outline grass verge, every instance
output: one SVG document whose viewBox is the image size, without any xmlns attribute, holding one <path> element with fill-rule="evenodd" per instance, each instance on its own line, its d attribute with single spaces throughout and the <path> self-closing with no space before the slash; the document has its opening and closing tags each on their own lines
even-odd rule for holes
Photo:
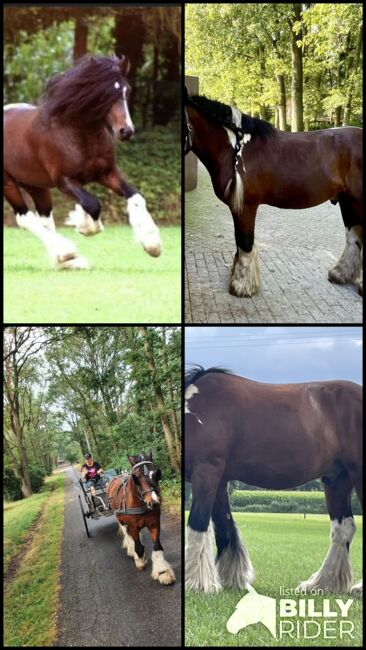
<svg viewBox="0 0 366 650">
<path fill-rule="evenodd" d="M 57 623 L 56 616 L 58 604 L 59 580 L 59 564 L 63 525 L 64 495 L 64 475 L 50 477 L 49 482 L 55 486 L 54 490 L 48 493 L 37 529 L 34 534 L 30 547 L 26 551 L 13 579 L 6 587 L 4 593 L 4 647 L 46 647 L 52 646 L 56 639 L 57 631 Z M 20 522 L 23 518 L 23 502 L 19 502 L 18 517 Z M 35 497 L 24 500 L 24 504 L 31 504 Z M 13 507 L 13 518 L 16 519 L 16 507 Z M 19 522 L 18 529 L 23 526 Z"/>
</svg>

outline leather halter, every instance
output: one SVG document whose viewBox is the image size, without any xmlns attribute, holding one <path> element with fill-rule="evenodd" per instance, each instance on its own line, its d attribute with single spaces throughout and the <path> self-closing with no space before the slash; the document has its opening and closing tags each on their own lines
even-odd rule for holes
<svg viewBox="0 0 366 650">
<path fill-rule="evenodd" d="M 140 500 L 145 504 L 139 507 L 126 507 L 126 497 L 125 495 L 127 484 L 135 468 L 141 465 L 149 464 L 153 465 L 152 461 L 147 461 L 145 460 L 135 464 L 132 468 L 131 474 L 127 475 L 123 480 L 118 488 L 114 498 L 116 502 L 119 494 L 123 489 L 122 498 L 122 507 L 119 509 L 114 509 L 114 514 L 135 515 L 143 514 L 147 512 L 151 512 L 152 509 L 147 506 L 144 501 L 143 496 L 147 493 L 154 491 L 154 487 L 148 490 L 142 491 L 140 490 L 139 486 L 136 486 L 137 490 L 137 495 Z M 111 482 L 117 478 L 116 476 Z M 109 504 L 110 504 L 111 499 L 110 497 Z M 145 470 L 144 472 L 145 476 L 146 474 Z"/>
<path fill-rule="evenodd" d="M 184 106 L 185 118 L 185 124 L 184 145 L 184 155 L 188 154 L 191 151 L 192 147 L 192 126 L 189 120 L 188 114 L 186 106 Z"/>
</svg>

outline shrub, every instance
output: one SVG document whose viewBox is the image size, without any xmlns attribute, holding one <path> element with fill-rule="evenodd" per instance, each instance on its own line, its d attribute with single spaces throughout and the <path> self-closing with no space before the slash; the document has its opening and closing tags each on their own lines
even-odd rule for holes
<svg viewBox="0 0 366 650">
<path fill-rule="evenodd" d="M 37 493 L 40 492 L 41 488 L 44 484 L 45 475 L 45 471 L 44 468 L 32 466 L 33 467 L 29 467 L 29 471 L 31 484 L 33 492 Z"/>
<path fill-rule="evenodd" d="M 15 475 L 11 468 L 8 467 L 4 469 L 3 478 L 3 486 L 4 496 L 5 500 L 10 501 L 14 501 L 22 499 L 23 497 L 21 490 L 21 481 Z"/>
</svg>

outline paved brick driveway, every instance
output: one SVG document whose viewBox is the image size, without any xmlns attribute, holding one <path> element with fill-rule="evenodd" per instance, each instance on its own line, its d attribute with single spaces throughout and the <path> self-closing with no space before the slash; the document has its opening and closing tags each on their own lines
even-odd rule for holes
<svg viewBox="0 0 366 650">
<path fill-rule="evenodd" d="M 334 206 L 328 202 L 317 207 L 305 210 L 281 210 L 264 205 L 259 207 L 256 224 L 256 239 L 262 278 L 262 286 L 259 293 L 251 298 L 236 298 L 228 293 L 229 275 L 235 249 L 233 224 L 229 209 L 217 199 L 212 189 L 210 177 L 204 167 L 199 163 L 198 189 L 185 194 L 185 254 L 186 259 L 185 278 L 185 323 L 362 323 L 362 299 L 353 285 L 340 286 L 329 283 L 327 279 L 327 271 L 338 259 L 345 245 L 345 234 L 339 206 Z"/>
</svg>

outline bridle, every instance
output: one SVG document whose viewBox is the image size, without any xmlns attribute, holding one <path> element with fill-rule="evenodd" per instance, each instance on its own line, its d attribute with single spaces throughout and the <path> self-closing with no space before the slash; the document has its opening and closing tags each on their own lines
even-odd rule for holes
<svg viewBox="0 0 366 650">
<path fill-rule="evenodd" d="M 186 106 L 184 106 L 185 117 L 184 138 L 184 155 L 188 154 L 192 149 L 192 126 L 189 120 L 188 114 Z"/>
<path fill-rule="evenodd" d="M 114 509 L 114 514 L 136 515 L 143 514 L 152 510 L 152 507 L 147 505 L 143 497 L 146 494 L 154 491 L 159 493 L 159 489 L 153 487 L 150 489 L 141 491 L 139 486 L 135 484 L 138 498 L 144 505 L 140 507 L 126 507 L 126 494 L 127 484 L 132 474 L 136 467 L 149 464 L 153 465 L 155 464 L 151 461 L 144 460 L 137 463 L 132 467 L 131 474 L 126 476 L 118 488 L 114 498 L 115 502 L 117 502 L 118 495 L 122 490 L 122 501 L 120 509 Z M 143 470 L 144 476 L 148 478 L 148 469 L 144 467 Z M 117 478 L 116 476 L 111 482 Z"/>
</svg>

